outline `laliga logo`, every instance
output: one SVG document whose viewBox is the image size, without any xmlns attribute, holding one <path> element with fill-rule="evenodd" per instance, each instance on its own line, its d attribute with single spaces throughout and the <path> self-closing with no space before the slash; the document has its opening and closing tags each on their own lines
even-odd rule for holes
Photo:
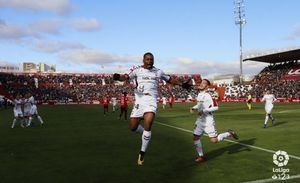
<svg viewBox="0 0 300 183">
<path fill-rule="evenodd" d="M 287 153 L 287 152 L 279 150 L 278 151 L 274 153 L 273 158 L 273 163 L 279 167 L 282 167 L 287 165 L 288 163 L 289 157 Z"/>
<path fill-rule="evenodd" d="M 279 167 L 280 168 L 273 168 L 273 174 L 272 179 L 282 180 L 286 180 L 290 178 L 289 172 L 289 168 L 283 168 L 284 165 L 285 167 L 288 163 L 289 157 L 287 153 L 287 152 L 279 150 L 278 151 L 274 153 L 273 158 L 273 163 Z"/>
</svg>

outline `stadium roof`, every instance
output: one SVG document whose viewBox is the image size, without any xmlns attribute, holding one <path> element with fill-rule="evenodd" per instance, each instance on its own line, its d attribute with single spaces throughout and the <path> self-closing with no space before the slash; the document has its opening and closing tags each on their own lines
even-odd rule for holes
<svg viewBox="0 0 300 183">
<path fill-rule="evenodd" d="M 295 49 L 276 52 L 274 51 L 271 52 L 273 53 L 268 53 L 253 55 L 251 55 L 242 60 L 245 61 L 255 61 L 269 63 L 279 63 L 283 62 L 290 61 L 300 60 L 300 48 Z"/>
</svg>

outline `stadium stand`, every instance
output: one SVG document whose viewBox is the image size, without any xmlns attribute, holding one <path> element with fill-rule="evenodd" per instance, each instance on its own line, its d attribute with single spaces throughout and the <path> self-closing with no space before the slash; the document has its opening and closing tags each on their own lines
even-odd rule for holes
<svg viewBox="0 0 300 183">
<path fill-rule="evenodd" d="M 268 63 L 270 64 L 269 66 L 264 68 L 260 73 L 256 75 L 250 83 L 242 85 L 236 85 L 234 86 L 230 85 L 226 86 L 226 90 L 225 95 L 226 98 L 245 98 L 247 94 L 251 94 L 253 98 L 262 98 L 263 94 L 266 89 L 270 89 L 274 93 L 277 98 L 294 99 L 299 100 L 300 96 L 300 65 L 298 61 L 300 58 L 300 49 L 295 49 L 297 50 L 292 50 L 253 57 L 244 59 L 244 61 L 249 61 L 249 60 Z"/>
<path fill-rule="evenodd" d="M 108 96 L 110 97 L 119 95 L 123 92 L 127 92 L 129 96 L 133 96 L 133 89 L 127 85 L 118 85 L 114 83 L 111 74 L 39 74 L 16 73 L 0 73 L 0 93 L 8 98 L 13 98 L 17 93 L 22 95 L 28 92 L 34 93 L 36 100 L 40 103 L 46 103 L 50 101 L 62 103 L 75 102 L 99 101 L 104 96 Z M 196 96 L 197 92 L 196 90 L 188 92 L 180 87 L 175 87 L 167 85 L 166 83 L 160 82 L 160 92 L 161 96 L 170 97 L 171 93 L 176 99 L 181 98 L 187 99 L 189 95 Z M 201 80 L 200 75 L 171 75 L 182 81 L 192 77 L 194 82 Z"/>
<path fill-rule="evenodd" d="M 294 70 L 300 70 L 300 66 L 299 63 L 295 62 L 288 62 L 288 63 L 272 65 L 262 70 L 255 78 L 253 82 L 253 88 L 251 91 L 252 95 L 257 98 L 258 97 L 262 97 L 263 93 L 265 89 L 271 89 L 272 93 L 274 93 L 276 97 L 285 98 L 299 98 L 300 96 L 300 82 L 299 78 L 290 77 L 289 74 L 290 73 Z"/>
<path fill-rule="evenodd" d="M 104 96 L 117 96 L 124 92 L 128 92 L 129 96 L 133 96 L 133 90 L 131 86 L 127 85 L 117 84 L 114 82 L 111 74 L 80 74 L 36 73 L 32 74 L 24 73 L 0 73 L 0 94 L 8 98 L 12 98 L 17 94 L 24 94 L 29 91 L 34 94 L 36 99 L 39 103 L 56 102 L 62 103 L 99 101 Z M 234 85 L 230 84 L 214 86 L 211 88 L 212 93 L 218 92 L 219 99 L 226 101 L 230 101 L 230 99 L 238 99 L 242 101 L 246 100 L 246 95 L 251 94 L 253 98 L 261 98 L 266 89 L 271 89 L 277 98 L 294 99 L 300 100 L 300 65 L 298 61 L 300 58 L 300 49 L 277 53 L 255 57 L 245 59 L 244 61 L 252 60 L 270 63 L 270 65 L 257 74 L 252 81 L 246 84 L 242 84 Z M 184 101 L 194 99 L 197 95 L 197 89 L 192 89 L 191 91 L 187 91 L 178 86 L 171 86 L 164 82 L 160 82 L 160 97 L 164 96 L 168 98 L 172 95 L 177 100 Z M 202 80 L 200 75 L 175 74 L 170 76 L 177 78 L 182 81 L 192 78 L 193 84 L 197 83 Z"/>
<path fill-rule="evenodd" d="M 232 85 L 227 85 L 225 89 L 225 96 L 229 98 L 245 98 L 249 92 L 253 88 L 252 85 L 238 85 L 230 86 Z"/>
</svg>

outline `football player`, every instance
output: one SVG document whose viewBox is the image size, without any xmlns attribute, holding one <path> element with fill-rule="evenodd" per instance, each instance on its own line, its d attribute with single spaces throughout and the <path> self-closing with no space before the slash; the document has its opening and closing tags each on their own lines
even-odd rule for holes
<svg viewBox="0 0 300 183">
<path fill-rule="evenodd" d="M 266 128 L 267 123 L 269 119 L 270 118 L 272 122 L 273 125 L 275 123 L 275 119 L 271 114 L 272 110 L 274 105 L 273 104 L 276 100 L 275 96 L 272 94 L 271 93 L 269 89 L 267 89 L 266 92 L 261 101 L 264 102 L 265 100 L 265 107 L 266 115 L 264 125 L 263 123 L 263 128 Z"/>
<path fill-rule="evenodd" d="M 28 93 L 28 102 L 30 102 L 31 106 L 30 111 L 30 115 L 29 120 L 27 124 L 28 128 L 30 126 L 33 119 L 33 117 L 37 118 L 42 126 L 44 123 L 43 119 L 41 117 L 38 113 L 37 106 L 36 107 L 36 102 L 32 94 L 30 93 Z M 24 110 L 25 112 L 25 109 Z"/>
<path fill-rule="evenodd" d="M 122 75 L 115 73 L 113 76 L 114 80 L 127 81 L 132 79 L 135 83 L 135 87 L 134 91 L 135 97 L 135 103 L 132 112 L 130 116 L 129 126 L 132 131 L 142 134 L 142 143 L 137 163 L 139 165 L 143 165 L 145 153 L 150 141 L 152 135 L 151 128 L 156 114 L 157 108 L 157 98 L 158 94 L 159 80 L 161 79 L 169 83 L 176 85 L 181 85 L 183 88 L 190 89 L 191 85 L 189 82 L 181 82 L 167 75 L 161 70 L 155 67 L 154 66 L 154 57 L 152 53 L 148 52 L 143 55 L 143 65 L 132 69 L 130 73 Z M 140 123 L 141 120 L 144 120 L 144 128 Z"/>
<path fill-rule="evenodd" d="M 120 120 L 124 112 L 124 119 L 127 120 L 127 114 L 128 106 L 128 102 L 127 93 L 125 92 L 123 92 L 122 96 L 120 98 L 120 105 L 121 111 L 119 117 Z"/>
<path fill-rule="evenodd" d="M 204 78 L 198 87 L 199 93 L 197 97 L 197 104 L 194 106 L 190 108 L 190 112 L 193 113 L 197 110 L 198 117 L 195 123 L 195 125 L 193 135 L 193 139 L 196 151 L 197 151 L 198 155 L 195 160 L 197 162 L 202 162 L 205 160 L 202 146 L 200 138 L 205 133 L 209 136 L 210 140 L 212 143 L 216 143 L 222 141 L 227 137 L 231 137 L 236 140 L 239 139 L 237 135 L 234 131 L 229 129 L 228 131 L 220 134 L 216 131 L 215 123 L 213 115 L 213 111 L 214 112 L 218 110 L 218 106 L 217 102 L 207 91 L 207 90 L 210 85 L 210 81 Z"/>
<path fill-rule="evenodd" d="M 14 114 L 14 118 L 11 128 L 14 128 L 17 121 L 18 120 L 20 121 L 21 127 L 25 127 L 23 114 L 22 110 L 23 100 L 21 97 L 21 95 L 17 94 L 14 100 L 12 100 L 14 106 L 13 109 Z"/>
</svg>

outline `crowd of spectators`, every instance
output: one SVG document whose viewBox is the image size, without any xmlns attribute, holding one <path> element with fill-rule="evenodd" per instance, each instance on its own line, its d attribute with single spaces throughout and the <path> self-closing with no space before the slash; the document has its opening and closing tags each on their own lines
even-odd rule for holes
<svg viewBox="0 0 300 183">
<path fill-rule="evenodd" d="M 56 101 L 65 103 L 70 102 L 83 102 L 95 100 L 99 100 L 104 96 L 112 97 L 117 96 L 124 92 L 128 93 L 129 95 L 133 96 L 133 87 L 129 84 L 115 83 L 112 78 L 112 75 L 108 75 L 71 74 L 20 74 L 0 73 L 0 89 L 9 96 L 8 97 L 12 98 L 18 94 L 24 95 L 25 93 L 29 92 L 33 93 L 37 101 L 41 102 Z M 161 97 L 163 96 L 168 98 L 172 95 L 175 99 L 179 98 L 183 98 L 187 99 L 190 95 L 196 96 L 197 91 L 193 90 L 189 92 L 177 86 L 171 86 L 162 81 L 159 83 L 160 87 L 159 93 Z M 171 75 L 181 81 L 187 80 L 190 76 L 182 75 Z M 194 82 L 195 82 L 202 78 L 199 75 L 192 76 Z"/>
<path fill-rule="evenodd" d="M 287 80 L 284 78 L 292 68 L 300 68 L 299 62 L 295 61 L 296 62 L 291 62 L 273 65 L 271 65 L 262 70 L 254 79 L 253 82 L 253 88 L 251 91 L 253 96 L 256 97 L 262 97 L 264 92 L 266 89 L 270 89 L 275 96 L 279 98 L 299 98 L 300 96 L 300 80 L 298 79 L 291 79 Z"/>
<path fill-rule="evenodd" d="M 225 96 L 228 98 L 244 98 L 248 96 L 253 87 L 251 86 L 253 85 L 245 85 L 239 84 L 237 85 L 226 85 L 225 90 Z"/>
<path fill-rule="evenodd" d="M 244 85 L 226 86 L 225 96 L 229 98 L 245 98 L 249 93 L 255 98 L 259 98 L 263 97 L 265 90 L 268 89 L 278 98 L 300 98 L 300 82 L 299 78 L 291 79 L 286 79 L 285 77 L 291 69 L 300 68 L 299 62 L 287 62 L 289 63 L 284 63 L 271 65 L 263 69 L 259 74 L 255 76 L 252 82 L 247 85 Z"/>
<path fill-rule="evenodd" d="M 31 92 L 39 102 L 47 102 L 53 100 L 60 102 L 83 102 L 95 100 L 99 100 L 104 96 L 110 96 L 108 97 L 118 96 L 122 93 L 125 92 L 132 96 L 133 96 L 133 88 L 131 85 L 114 82 L 111 74 L 48 74 L 0 73 L 0 94 L 5 95 L 12 98 L 17 94 L 23 95 L 27 92 Z M 288 62 L 290 63 L 272 65 L 265 68 L 254 78 L 252 82 L 242 85 L 225 85 L 225 98 L 244 98 L 251 94 L 253 98 L 261 98 L 263 95 L 265 90 L 269 89 L 279 98 L 300 98 L 300 83 L 299 79 L 287 80 L 283 77 L 293 68 L 300 68 L 298 62 Z M 161 80 L 159 89 L 160 97 L 171 97 L 171 95 L 176 99 L 188 99 L 196 97 L 198 91 L 195 89 L 188 91 L 178 86 L 172 86 L 162 81 Z M 201 80 L 200 75 L 171 75 L 181 81 L 185 81 L 191 77 L 194 84 Z"/>
<path fill-rule="evenodd" d="M 277 81 L 270 81 L 269 83 L 261 84 L 254 84 L 253 90 L 251 92 L 253 96 L 253 97 L 257 98 L 258 97 L 262 97 L 264 92 L 266 89 L 270 89 L 273 94 L 278 98 L 300 98 L 300 80 L 279 80 Z"/>
</svg>

